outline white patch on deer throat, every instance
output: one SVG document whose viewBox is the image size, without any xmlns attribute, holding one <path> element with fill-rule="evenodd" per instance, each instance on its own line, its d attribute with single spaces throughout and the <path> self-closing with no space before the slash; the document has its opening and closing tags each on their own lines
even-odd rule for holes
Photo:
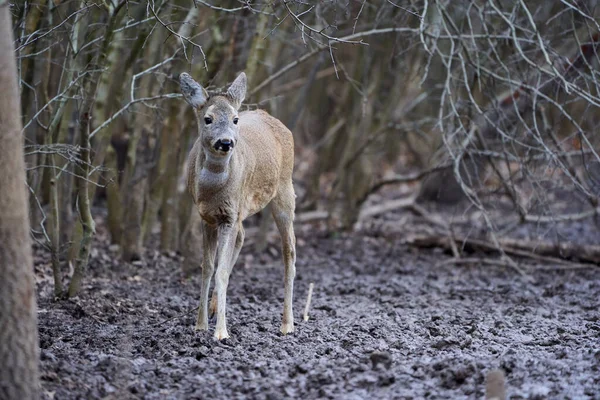
<svg viewBox="0 0 600 400">
<path fill-rule="evenodd" d="M 198 182 L 201 187 L 214 187 L 222 184 L 227 181 L 228 175 L 228 171 L 214 172 L 206 168 L 202 168 L 200 172 Z"/>
</svg>

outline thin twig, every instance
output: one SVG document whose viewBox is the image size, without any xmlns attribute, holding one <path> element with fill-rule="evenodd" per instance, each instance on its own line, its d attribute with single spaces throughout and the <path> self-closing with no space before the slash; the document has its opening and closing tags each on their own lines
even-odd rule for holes
<svg viewBox="0 0 600 400">
<path fill-rule="evenodd" d="M 310 308 L 311 303 L 314 284 L 312 281 L 309 285 L 309 289 L 308 291 L 306 303 L 303 316 L 303 319 L 305 322 L 309 320 L 309 315 L 308 315 Z"/>
<path fill-rule="evenodd" d="M 165 324 L 173 320 L 178 319 L 198 310 L 199 307 L 195 307 L 175 316 L 162 321 L 158 322 L 154 324 L 150 325 L 150 327 L 157 327 Z"/>
<path fill-rule="evenodd" d="M 317 48 L 302 56 L 294 62 L 288 64 L 273 74 L 256 86 L 250 92 L 250 96 L 254 95 L 273 81 L 290 70 L 306 61 L 325 49 L 329 49 L 328 45 L 319 44 Z M 363 32 L 352 34 L 338 39 L 342 42 L 353 40 L 352 39 L 374 35 L 396 32 L 409 33 L 414 33 L 416 30 L 412 28 L 383 28 L 381 29 L 375 29 Z"/>
</svg>

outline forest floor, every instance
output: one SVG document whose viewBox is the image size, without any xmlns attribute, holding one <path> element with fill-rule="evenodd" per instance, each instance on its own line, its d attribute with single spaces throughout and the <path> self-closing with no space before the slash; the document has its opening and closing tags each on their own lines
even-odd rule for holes
<svg viewBox="0 0 600 400">
<path fill-rule="evenodd" d="M 266 252 L 257 254 L 252 245 L 245 246 L 230 279 L 227 322 L 231 339 L 220 342 L 213 341 L 214 320 L 208 332 L 194 332 L 195 312 L 199 299 L 200 277 L 182 278 L 180 255 L 159 253 L 158 246 L 148 248 L 141 262 L 125 263 L 119 260 L 118 250 L 109 245 L 101 216 L 89 267 L 80 297 L 67 301 L 53 301 L 49 256 L 38 248 L 36 258 L 43 391 L 45 399 L 279 399 L 290 398 L 313 399 L 470 399 L 483 397 L 485 374 L 494 367 L 505 370 L 510 399 L 600 399 L 600 271 L 597 266 L 576 268 L 519 260 L 524 275 L 505 265 L 455 265 L 451 256 L 438 249 L 419 249 L 402 243 L 399 238 L 419 222 L 410 214 L 399 210 L 376 217 L 353 233 L 330 235 L 318 227 L 304 224 L 297 227 L 297 272 L 294 303 L 296 333 L 283 337 L 279 332 L 283 302 L 283 268 L 275 234 Z M 315 283 L 310 319 L 306 323 L 301 318 L 310 282 Z M 593 224 L 574 233 L 575 237 L 599 234 Z"/>
</svg>

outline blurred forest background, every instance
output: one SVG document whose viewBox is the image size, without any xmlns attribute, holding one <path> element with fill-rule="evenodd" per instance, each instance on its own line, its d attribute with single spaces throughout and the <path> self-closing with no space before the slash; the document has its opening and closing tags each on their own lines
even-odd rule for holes
<svg viewBox="0 0 600 400">
<path fill-rule="evenodd" d="M 454 221 L 429 218 L 443 234 L 437 239 L 458 257 L 467 244 L 492 247 L 505 257 L 533 251 L 521 241 L 506 239 L 504 234 L 526 223 L 548 225 L 599 218 L 600 168 L 598 125 L 600 121 L 599 61 L 600 9 L 596 0 L 474 0 L 220 1 L 31 0 L 11 3 L 23 121 L 33 240 L 51 252 L 57 295 L 78 293 L 94 240 L 94 217 L 102 216 L 107 224 L 111 242 L 119 246 L 124 261 L 140 259 L 153 231 L 160 234 L 160 251 L 184 253 L 186 270 L 197 266 L 199 244 L 198 217 L 183 183 L 187 154 L 197 135 L 196 120 L 178 92 L 177 75 L 186 71 L 213 93 L 221 92 L 242 70 L 248 75 L 249 91 L 244 108 L 263 108 L 285 123 L 294 133 L 296 148 L 297 223 L 321 221 L 332 231 L 355 228 L 365 217 L 405 204 L 428 218 L 421 204 L 453 205 L 455 216 L 473 228 L 466 236 L 453 229 Z M 598 245 L 563 244 L 557 235 L 536 242 L 533 247 L 543 256 L 600 263 Z M 259 245 L 270 228 L 268 213 L 252 220 Z M 70 287 L 62 287 L 70 273 Z"/>
</svg>

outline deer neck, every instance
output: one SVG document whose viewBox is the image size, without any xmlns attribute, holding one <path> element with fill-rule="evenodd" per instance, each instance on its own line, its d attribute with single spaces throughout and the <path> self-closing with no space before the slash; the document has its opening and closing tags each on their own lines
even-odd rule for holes
<svg viewBox="0 0 600 400">
<path fill-rule="evenodd" d="M 225 185 L 228 181 L 230 176 L 232 159 L 232 153 L 224 157 L 220 157 L 216 156 L 206 149 L 204 152 L 204 160 L 201 164 L 200 162 L 201 168 L 198 175 L 199 177 L 199 182 L 202 187 L 217 190 Z"/>
</svg>

